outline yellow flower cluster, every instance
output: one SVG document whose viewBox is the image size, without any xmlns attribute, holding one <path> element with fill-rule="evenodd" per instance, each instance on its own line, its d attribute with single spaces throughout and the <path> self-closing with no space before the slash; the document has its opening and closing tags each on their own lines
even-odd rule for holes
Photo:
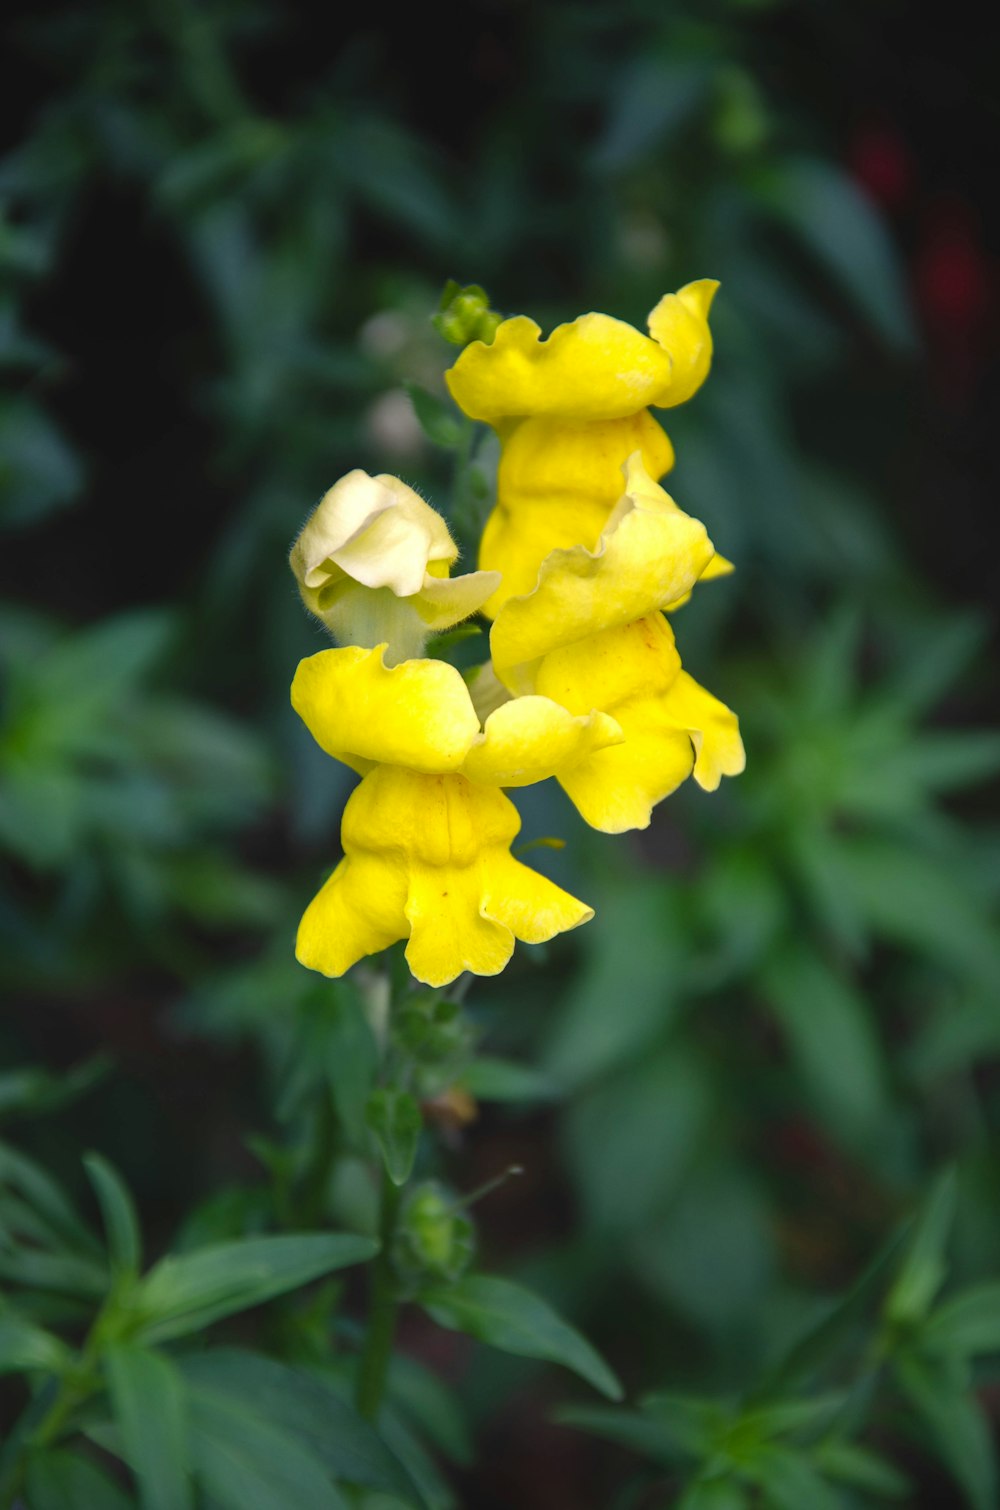
<svg viewBox="0 0 1000 1510">
<path fill-rule="evenodd" d="M 516 939 L 538 943 L 590 919 L 592 910 L 510 855 L 520 818 L 504 791 L 555 776 L 588 823 L 609 833 L 647 826 L 654 805 L 690 775 L 707 790 L 744 767 L 736 716 L 684 673 L 664 611 L 681 606 L 698 580 L 729 570 L 698 521 L 683 513 L 656 481 L 672 462 L 671 444 L 646 407 L 679 404 L 701 386 L 712 358 L 707 315 L 716 284 L 703 280 L 664 298 L 650 316 L 648 337 L 605 315 L 589 314 L 541 339 L 538 326 L 521 316 L 501 323 L 492 344 L 471 343 L 446 376 L 453 396 L 468 416 L 494 425 L 502 445 L 496 506 L 483 534 L 479 571 L 451 578 L 457 550 L 441 517 L 398 479 L 352 472 L 326 494 L 293 548 L 291 562 L 304 601 L 343 644 L 302 661 L 293 682 L 291 701 L 321 747 L 363 777 L 344 809 L 343 859 L 302 917 L 296 952 L 303 964 L 332 976 L 404 937 L 410 971 L 426 984 L 444 985 L 464 970 L 494 975 L 508 962 Z M 452 665 L 423 656 L 427 637 L 480 610 L 492 618 L 490 661 L 466 680 Z"/>
</svg>

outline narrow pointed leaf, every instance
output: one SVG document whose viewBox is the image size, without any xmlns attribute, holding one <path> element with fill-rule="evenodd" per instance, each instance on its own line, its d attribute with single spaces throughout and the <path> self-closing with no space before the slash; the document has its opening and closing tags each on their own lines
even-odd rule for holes
<svg viewBox="0 0 1000 1510">
<path fill-rule="evenodd" d="M 469 1275 L 450 1288 L 424 1291 L 417 1299 L 440 1326 L 464 1332 L 503 1351 L 562 1364 L 574 1371 L 602 1393 L 617 1401 L 623 1394 L 618 1379 L 593 1347 L 542 1299 L 511 1281 L 484 1275 Z"/>
<path fill-rule="evenodd" d="M 303 1233 L 262 1237 L 211 1246 L 188 1254 L 162 1259 L 138 1286 L 135 1303 L 145 1318 L 137 1334 L 144 1342 L 160 1341 L 198 1331 L 225 1316 L 255 1306 L 340 1268 L 368 1260 L 379 1250 L 375 1240 L 350 1234 Z"/>
<path fill-rule="evenodd" d="M 98 1154 L 90 1153 L 84 1157 L 83 1162 L 100 1204 L 112 1266 L 117 1272 L 137 1274 L 141 1265 L 141 1241 L 138 1219 L 132 1199 L 121 1178 L 109 1163 Z"/>
<path fill-rule="evenodd" d="M 404 1185 L 412 1172 L 422 1127 L 422 1120 L 419 1106 L 415 1098 L 406 1092 L 390 1089 L 377 1089 L 369 1098 L 366 1119 L 379 1145 L 387 1173 L 396 1186 Z"/>
<path fill-rule="evenodd" d="M 126 1458 L 137 1478 L 143 1510 L 191 1510 L 194 1504 L 191 1476 L 187 1402 L 183 1379 L 173 1362 L 163 1355 L 134 1346 L 118 1345 L 108 1348 L 106 1356 L 110 1395 L 116 1421 L 121 1431 Z"/>
</svg>

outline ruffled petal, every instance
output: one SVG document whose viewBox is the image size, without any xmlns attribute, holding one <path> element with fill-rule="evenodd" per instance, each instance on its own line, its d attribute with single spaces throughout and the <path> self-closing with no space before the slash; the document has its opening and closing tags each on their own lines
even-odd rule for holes
<svg viewBox="0 0 1000 1510">
<path fill-rule="evenodd" d="M 420 591 L 414 599 L 414 606 L 419 616 L 429 629 L 439 631 L 452 627 L 481 609 L 486 601 L 496 592 L 500 584 L 500 574 L 495 571 L 479 571 L 452 578 L 442 577 L 426 574 Z"/>
<path fill-rule="evenodd" d="M 546 697 L 527 696 L 505 703 L 487 718 L 484 730 L 466 756 L 462 771 L 472 782 L 501 786 L 520 786 L 532 784 L 573 767 L 595 750 L 622 741 L 623 735 L 614 719 L 598 711 L 577 717 Z"/>
<path fill-rule="evenodd" d="M 507 598 L 529 592 L 535 586 L 539 564 L 554 549 L 581 545 L 593 549 L 622 491 L 622 468 L 630 454 L 638 451 L 650 476 L 660 477 L 673 465 L 674 453 L 668 437 L 649 413 L 644 410 L 624 418 L 583 424 L 546 417 L 525 419 L 505 433 L 497 480 L 497 505 L 486 523 L 479 552 L 479 566 L 501 571 L 502 584 L 483 610 L 492 617 Z"/>
<path fill-rule="evenodd" d="M 416 868 L 411 876 L 405 914 L 410 925 L 410 940 L 405 954 L 412 975 L 430 986 L 445 986 L 465 970 L 486 976 L 498 974 L 507 964 L 514 950 L 514 936 L 509 928 L 481 914 L 482 886 L 478 868 L 439 867 L 434 869 Z"/>
<path fill-rule="evenodd" d="M 385 473 L 374 477 L 357 468 L 331 486 L 310 517 L 292 549 L 290 562 L 303 591 L 315 591 L 344 576 L 371 588 L 387 587 L 398 596 L 411 596 L 421 589 L 429 562 L 454 562 L 458 551 L 441 516 L 400 480 Z"/>
<path fill-rule="evenodd" d="M 382 762 L 425 772 L 443 772 L 458 769 L 481 729 L 462 675 L 448 663 L 419 659 L 388 668 L 383 661 L 384 645 L 368 650 L 353 646 L 322 651 L 300 662 L 291 687 L 292 704 L 324 751 L 363 773 L 371 762 Z"/>
<path fill-rule="evenodd" d="M 625 736 L 622 743 L 599 750 L 557 776 L 562 786 L 590 826 L 610 833 L 648 826 L 652 807 L 675 789 L 691 772 L 695 755 L 686 731 L 678 730 L 667 710 L 668 693 L 681 670 L 672 632 L 661 613 L 629 625 L 607 630 L 545 656 L 538 669 L 538 690 L 576 712 L 589 704 L 603 709 L 615 719 Z"/>
<path fill-rule="evenodd" d="M 535 942 L 588 920 L 593 911 L 509 856 L 509 845 L 521 825 L 515 807 L 498 788 L 476 786 L 460 775 L 428 775 L 380 764 L 365 777 L 346 804 L 342 828 L 345 858 L 307 910 L 300 926 L 297 951 L 303 965 L 337 976 L 366 954 L 378 952 L 397 939 L 409 936 L 406 955 L 412 974 L 429 985 L 443 986 L 465 970 L 488 976 L 502 970 L 513 952 L 515 935 Z"/>
<path fill-rule="evenodd" d="M 500 323 L 491 346 L 477 341 L 467 346 L 445 377 L 453 397 L 469 417 L 496 425 L 512 417 L 541 414 L 584 421 L 622 417 L 650 406 L 675 405 L 695 391 L 707 372 L 712 353 L 707 321 L 708 311 L 717 284 L 703 279 L 660 301 L 650 316 L 651 338 L 607 315 L 591 313 L 556 328 L 545 341 L 536 322 L 522 315 Z"/>
<path fill-rule="evenodd" d="M 633 623 L 688 593 L 715 553 L 703 524 L 683 513 L 666 493 L 646 475 L 639 457 L 632 457 L 628 467 L 629 490 L 616 507 L 594 552 L 581 546 L 552 552 L 541 565 L 536 590 L 525 596 L 506 600 L 491 630 L 491 649 L 498 676 L 515 692 L 531 688 L 539 659 L 551 650 L 571 644 L 596 632 Z"/>
<path fill-rule="evenodd" d="M 592 758 L 560 776 L 560 783 L 584 820 L 595 829 L 610 834 L 649 827 L 653 807 L 679 787 L 691 775 L 694 757 L 690 738 L 668 723 L 651 698 L 617 710 L 626 741 L 620 746 L 597 752 Z"/>
<path fill-rule="evenodd" d="M 409 933 L 404 908 L 406 893 L 406 874 L 398 859 L 362 854 L 344 858 L 305 911 L 297 931 L 296 958 L 305 966 L 332 977 L 340 976 L 361 958 L 384 949 Z"/>
<path fill-rule="evenodd" d="M 516 938 L 527 943 L 545 942 L 560 933 L 570 930 L 594 918 L 594 910 L 505 852 L 491 859 L 487 869 L 483 903 L 484 914 L 508 927 Z"/>
<path fill-rule="evenodd" d="M 684 730 L 691 740 L 695 753 L 693 772 L 695 780 L 706 791 L 716 791 L 723 776 L 736 776 L 745 770 L 745 751 L 739 732 L 738 718 L 728 707 L 709 693 L 682 670 L 672 685 L 666 701 L 666 710 L 676 726 Z"/>
<path fill-rule="evenodd" d="M 703 383 L 710 369 L 713 347 L 708 318 L 711 305 L 719 286 L 717 280 L 703 279 L 687 285 L 676 293 L 665 295 L 649 315 L 648 324 L 651 336 L 671 354 L 673 361 L 670 386 L 665 395 L 650 402 L 669 408 L 688 400 Z"/>
</svg>

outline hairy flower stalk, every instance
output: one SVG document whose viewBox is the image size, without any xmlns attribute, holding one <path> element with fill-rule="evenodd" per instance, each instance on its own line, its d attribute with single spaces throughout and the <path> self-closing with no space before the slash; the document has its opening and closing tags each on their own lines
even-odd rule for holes
<svg viewBox="0 0 1000 1510">
<path fill-rule="evenodd" d="M 451 577 L 458 551 L 442 517 L 399 479 L 354 471 L 329 490 L 295 542 L 290 560 L 303 600 L 339 643 L 300 662 L 292 687 L 292 703 L 322 748 L 362 777 L 343 812 L 343 858 L 303 915 L 296 947 L 301 963 L 334 977 L 403 938 L 411 973 L 431 986 L 445 985 L 463 971 L 496 975 L 509 961 L 516 940 L 539 943 L 589 920 L 593 910 L 511 855 L 520 819 L 507 791 L 555 776 L 589 825 L 613 833 L 648 825 L 652 808 L 690 775 L 707 791 L 744 767 L 736 716 L 684 672 L 666 613 L 683 605 L 698 582 L 730 570 L 701 523 L 683 512 L 656 481 L 673 462 L 672 446 L 647 407 L 676 404 L 693 395 L 708 373 L 712 348 L 707 319 L 716 284 L 705 279 L 661 300 L 649 317 L 649 337 L 606 315 L 586 315 L 541 340 L 539 327 L 523 316 L 497 324 L 491 345 L 474 339 L 446 376 L 453 395 L 469 417 L 491 423 L 502 441 L 497 500 L 483 535 L 479 571 Z M 429 637 L 479 611 L 492 618 L 491 660 L 467 674 L 424 654 Z"/>
</svg>

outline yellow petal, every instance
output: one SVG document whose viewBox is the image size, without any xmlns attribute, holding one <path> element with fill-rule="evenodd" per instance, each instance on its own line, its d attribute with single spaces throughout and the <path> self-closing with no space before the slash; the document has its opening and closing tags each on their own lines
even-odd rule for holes
<svg viewBox="0 0 1000 1510">
<path fill-rule="evenodd" d="M 490 346 L 476 341 L 467 346 L 445 377 L 454 399 L 471 418 L 497 425 L 514 416 L 541 415 L 585 421 L 623 417 L 648 407 L 675 404 L 695 391 L 707 372 L 712 350 L 706 317 L 716 285 L 705 279 L 661 300 L 650 317 L 651 339 L 623 322 L 594 312 L 556 328 L 545 341 L 536 322 L 521 315 L 501 323 Z"/>
<path fill-rule="evenodd" d="M 411 596 L 421 589 L 429 561 L 455 561 L 458 552 L 442 517 L 400 480 L 384 473 L 373 478 L 358 468 L 339 480 L 323 497 L 295 543 L 290 559 L 293 570 L 303 588 L 317 590 L 344 576 L 371 588 L 387 587 L 398 596 Z"/>
<path fill-rule="evenodd" d="M 491 649 L 498 677 L 516 693 L 531 688 L 539 659 L 551 650 L 570 645 L 598 631 L 634 623 L 688 593 L 714 554 L 703 523 L 683 513 L 671 498 L 646 475 L 639 458 L 632 458 L 628 467 L 629 491 L 615 509 L 595 551 L 581 547 L 552 551 L 542 564 L 536 589 L 526 596 L 506 600 L 491 630 Z"/>
<path fill-rule="evenodd" d="M 332 977 L 340 976 L 362 957 L 379 952 L 408 934 L 409 928 L 404 911 L 406 892 L 405 870 L 385 858 L 362 854 L 344 858 L 306 910 L 298 928 L 295 957 L 305 966 Z"/>
<path fill-rule="evenodd" d="M 651 336 L 671 354 L 673 364 L 669 389 L 663 396 L 651 401 L 659 406 L 670 407 L 686 401 L 702 385 L 710 369 L 713 347 L 708 318 L 710 308 L 719 285 L 716 280 L 702 279 L 687 285 L 675 294 L 665 295 L 650 314 L 648 322 Z"/>
<path fill-rule="evenodd" d="M 667 712 L 677 727 L 683 729 L 690 737 L 696 755 L 693 773 L 696 781 L 706 791 L 716 791 L 723 776 L 736 776 L 745 769 L 745 750 L 740 736 L 737 715 L 682 671 L 673 683 L 666 701 Z"/>
<path fill-rule="evenodd" d="M 615 720 L 600 711 L 577 717 L 546 697 L 526 696 L 505 703 L 487 718 L 484 730 L 466 756 L 462 771 L 472 782 L 501 786 L 529 785 L 569 769 L 598 749 L 621 741 L 623 736 Z"/>
<path fill-rule="evenodd" d="M 659 401 L 657 395 L 670 389 L 671 358 L 658 344 L 622 321 L 592 312 L 557 328 L 543 341 L 538 323 L 522 315 L 502 322 L 490 346 L 475 341 L 466 347 L 445 377 L 453 398 L 470 418 L 495 424 L 507 417 L 540 414 L 583 420 L 615 418 L 631 414 Z"/>
<path fill-rule="evenodd" d="M 412 874 L 405 913 L 411 930 L 405 957 L 412 974 L 419 980 L 431 986 L 445 986 L 466 970 L 485 977 L 502 971 L 514 951 L 514 936 L 510 928 L 481 915 L 482 883 L 478 868 L 441 867 L 433 869 L 418 869 Z"/>
<path fill-rule="evenodd" d="M 699 582 L 709 581 L 733 573 L 735 569 L 734 565 L 726 558 L 717 553 L 712 556 L 699 578 Z M 685 605 L 691 598 L 693 592 L 689 592 L 664 607 L 666 612 L 674 612 Z"/>
<path fill-rule="evenodd" d="M 414 599 L 414 606 L 421 620 L 432 630 L 439 631 L 452 627 L 481 609 L 486 601 L 495 593 L 500 584 L 500 574 L 495 571 L 478 571 L 453 578 L 441 577 L 427 573 L 420 591 Z"/>
<path fill-rule="evenodd" d="M 505 925 L 518 939 L 528 943 L 545 942 L 560 933 L 571 930 L 593 918 L 594 910 L 508 854 L 503 852 L 492 859 L 487 868 L 483 907 L 484 914 Z"/>
<path fill-rule="evenodd" d="M 588 920 L 592 910 L 510 857 L 509 845 L 519 828 L 519 817 L 511 802 L 496 788 L 475 786 L 460 775 L 429 776 L 392 766 L 378 766 L 361 782 L 345 808 L 343 828 L 344 860 L 305 914 L 299 931 L 298 954 L 304 965 L 338 975 L 365 954 L 377 952 L 395 939 L 408 936 L 407 959 L 414 976 L 432 986 L 443 986 L 467 969 L 479 974 L 497 974 L 511 957 L 515 936 L 536 942 Z"/>
<path fill-rule="evenodd" d="M 591 703 L 609 713 L 621 727 L 624 742 L 598 751 L 557 777 L 587 823 L 607 833 L 647 827 L 653 806 L 671 792 L 691 773 L 695 756 L 688 733 L 678 728 L 667 707 L 668 694 L 681 669 L 669 624 L 658 613 L 625 627 L 608 630 L 544 656 L 538 671 L 538 690 L 575 712 Z"/>
<path fill-rule="evenodd" d="M 551 550 L 579 545 L 594 548 L 622 491 L 622 466 L 633 452 L 638 451 L 650 476 L 660 477 L 673 465 L 673 448 L 659 424 L 644 410 L 624 418 L 581 424 L 549 417 L 529 418 L 505 430 L 497 481 L 497 504 L 485 527 L 479 554 L 480 567 L 501 571 L 502 585 L 484 608 L 491 617 L 508 597 L 529 592 L 535 585 L 539 564 Z"/>
<path fill-rule="evenodd" d="M 466 685 L 457 669 L 441 661 L 409 660 L 390 668 L 383 662 L 384 645 L 371 650 L 350 646 L 320 652 L 300 662 L 292 683 L 291 702 L 321 747 L 329 754 L 363 772 L 372 761 L 408 767 L 416 771 L 441 772 L 459 768 L 480 728 Z"/>
</svg>

